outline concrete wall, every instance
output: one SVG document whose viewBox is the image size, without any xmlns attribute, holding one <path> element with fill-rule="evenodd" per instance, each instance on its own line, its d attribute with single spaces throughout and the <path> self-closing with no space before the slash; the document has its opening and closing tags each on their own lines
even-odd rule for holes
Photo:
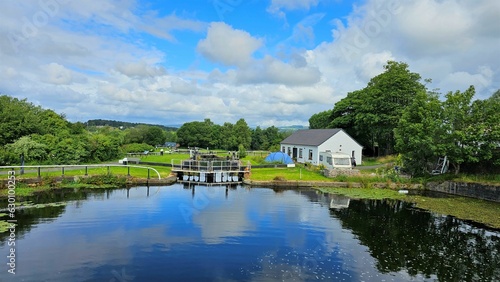
<svg viewBox="0 0 500 282">
<path fill-rule="evenodd" d="M 340 175 L 352 176 L 356 176 L 360 175 L 360 171 L 357 169 L 350 169 L 346 170 L 342 169 L 326 169 L 323 171 L 323 175 L 327 177 L 332 178 L 336 177 Z"/>
<path fill-rule="evenodd" d="M 433 182 L 427 183 L 426 188 L 433 191 L 441 192 L 456 195 L 469 197 L 492 201 L 500 202 L 500 186 L 496 185 L 491 185 L 475 183 L 456 182 L 446 181 L 441 183 Z"/>
</svg>

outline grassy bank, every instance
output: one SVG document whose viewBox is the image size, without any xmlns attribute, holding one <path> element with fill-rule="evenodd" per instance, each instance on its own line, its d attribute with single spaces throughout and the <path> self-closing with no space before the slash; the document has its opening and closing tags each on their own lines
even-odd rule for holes
<svg viewBox="0 0 500 282">
<path fill-rule="evenodd" d="M 69 188 L 91 188 L 96 189 L 125 187 L 127 182 L 127 177 L 123 175 L 113 175 L 104 174 L 100 175 L 94 175 L 86 177 L 76 177 L 69 179 L 58 180 L 58 177 L 47 176 L 42 178 L 40 184 L 35 185 L 31 185 L 21 182 L 16 182 L 15 195 L 19 197 L 24 197 L 34 195 L 35 193 L 52 189 Z M 8 189 L 0 189 L 0 197 L 7 197 Z"/>
</svg>

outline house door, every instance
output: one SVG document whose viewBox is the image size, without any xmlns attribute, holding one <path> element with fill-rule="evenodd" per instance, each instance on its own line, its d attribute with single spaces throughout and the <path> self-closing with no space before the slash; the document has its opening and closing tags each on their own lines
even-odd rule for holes
<svg viewBox="0 0 500 282">
<path fill-rule="evenodd" d="M 293 148 L 293 152 L 292 159 L 296 160 L 297 158 L 297 148 Z"/>
</svg>

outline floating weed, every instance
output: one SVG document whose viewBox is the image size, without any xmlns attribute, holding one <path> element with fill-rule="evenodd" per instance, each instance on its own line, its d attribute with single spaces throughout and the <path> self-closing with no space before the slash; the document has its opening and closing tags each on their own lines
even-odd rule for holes
<svg viewBox="0 0 500 282">
<path fill-rule="evenodd" d="M 470 198 L 450 196 L 441 198 L 437 198 L 424 196 L 400 194 L 398 191 L 388 189 L 366 188 L 330 188 L 320 187 L 319 190 L 326 193 L 339 194 L 356 199 L 396 199 L 414 203 L 416 207 L 422 209 L 441 214 L 450 215 L 463 220 L 469 220 L 477 222 L 496 229 L 500 228 L 500 204 L 493 202 Z"/>
</svg>

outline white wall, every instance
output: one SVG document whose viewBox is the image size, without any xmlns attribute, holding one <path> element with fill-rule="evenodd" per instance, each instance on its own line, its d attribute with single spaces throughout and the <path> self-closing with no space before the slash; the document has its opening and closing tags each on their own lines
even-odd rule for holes
<svg viewBox="0 0 500 282">
<path fill-rule="evenodd" d="M 293 148 L 297 148 L 297 156 L 296 161 L 300 163 L 310 163 L 315 165 L 319 165 L 319 152 L 321 152 L 329 150 L 333 152 L 341 152 L 352 156 L 352 151 L 354 151 L 354 156 L 357 164 L 362 164 L 362 147 L 346 133 L 342 130 L 319 146 L 318 147 L 289 144 L 281 144 L 280 150 L 283 151 L 283 146 L 285 149 L 284 153 L 288 154 L 290 152 L 290 157 L 293 157 Z M 309 150 L 312 150 L 313 154 L 312 160 L 309 160 Z M 301 148 L 303 151 L 302 158 L 299 157 L 299 151 Z"/>
<path fill-rule="evenodd" d="M 339 132 L 319 146 L 319 151 L 324 151 L 329 150 L 333 152 L 339 152 L 347 154 L 351 156 L 354 150 L 354 156 L 357 164 L 362 164 L 362 147 L 343 131 L 339 131 Z"/>
<path fill-rule="evenodd" d="M 296 161 L 300 163 L 311 163 L 316 165 L 318 164 L 319 156 L 318 158 L 319 153 L 318 148 L 313 146 L 294 145 L 292 144 L 282 144 L 280 149 L 283 153 L 283 147 L 285 147 L 285 149 L 284 153 L 289 154 L 293 159 L 293 148 L 297 148 L 297 156 Z M 309 159 L 309 150 L 312 150 L 312 160 Z M 300 149 L 302 149 L 302 157 L 300 157 Z"/>
</svg>

